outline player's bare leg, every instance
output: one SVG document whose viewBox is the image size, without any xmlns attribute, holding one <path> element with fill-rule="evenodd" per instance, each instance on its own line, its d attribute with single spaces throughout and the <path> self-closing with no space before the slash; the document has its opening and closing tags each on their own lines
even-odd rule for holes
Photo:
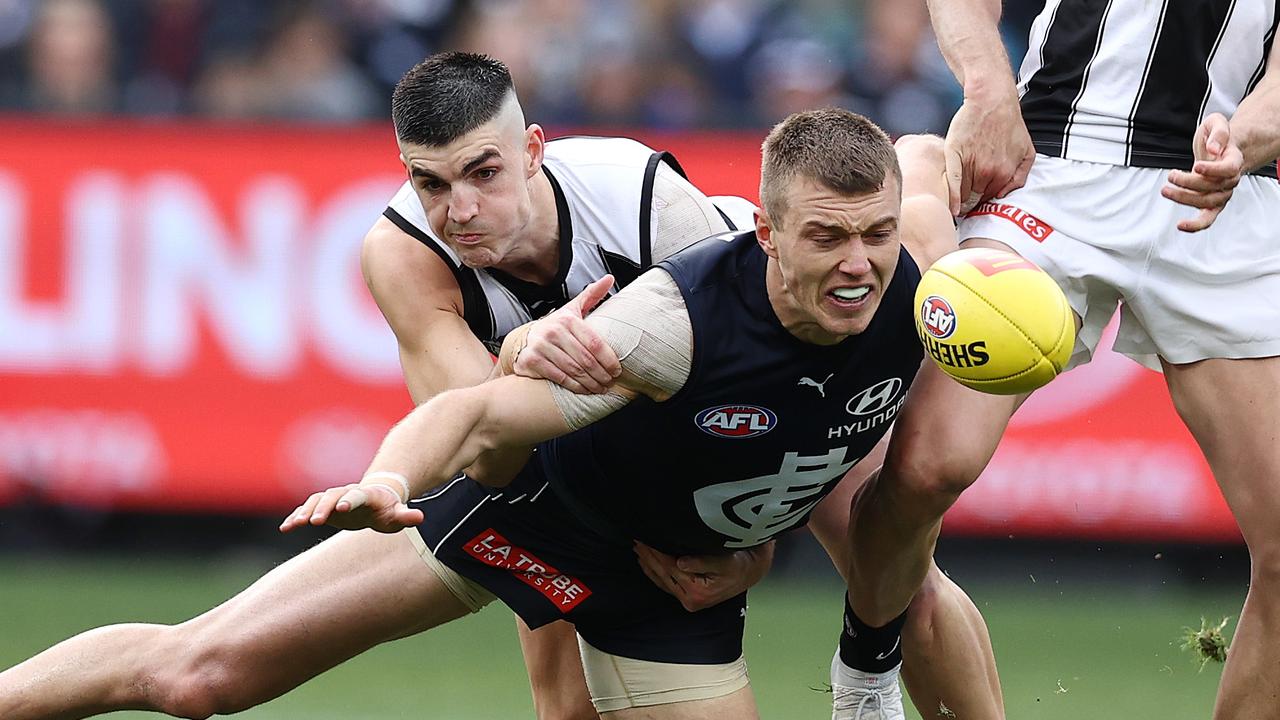
<svg viewBox="0 0 1280 720">
<path fill-rule="evenodd" d="M 945 511 L 979 475 L 990 459 L 1020 398 L 985 394 L 966 388 L 947 376 L 929 361 L 921 368 L 896 423 L 883 469 L 858 496 L 850 520 L 851 551 L 849 597 L 853 610 L 866 626 L 881 627 L 903 613 L 922 585 L 932 565 L 932 555 Z"/>
<path fill-rule="evenodd" d="M 964 489 L 974 482 L 990 460 L 1012 416 L 1028 395 L 1010 396 L 988 395 L 962 386 L 926 360 L 911 388 L 905 408 L 896 420 L 883 470 L 858 496 L 850 519 L 851 557 L 849 599 L 858 618 L 872 626 L 882 626 L 902 614 L 928 574 L 943 515 Z M 968 238 L 961 247 L 986 247 L 1013 252 L 1007 244 L 985 238 Z"/>
<path fill-rule="evenodd" d="M 178 625 L 121 624 L 91 630 L 63 642 L 0 675 L 0 716 L 8 720 L 62 720 L 124 709 L 152 710 L 190 719 L 237 712 L 272 699 L 377 644 L 422 631 L 467 614 L 467 610 L 424 563 L 405 533 L 388 535 L 367 531 L 341 533 L 279 566 L 232 599 L 198 617 Z"/>
<path fill-rule="evenodd" d="M 531 686 L 536 717 L 540 720 L 597 720 L 599 716 L 591 703 L 583 671 L 576 633 L 572 625 L 566 622 L 556 622 L 532 631 L 517 615 L 516 623 Z"/>
<path fill-rule="evenodd" d="M 603 713 L 601 717 L 605 720 L 723 720 L 730 717 L 736 720 L 753 720 L 759 717 L 752 690 L 748 685 L 728 695 L 718 698 L 627 709 Z"/>
<path fill-rule="evenodd" d="M 964 591 L 933 564 L 920 590 L 909 606 L 903 633 L 903 656 L 902 679 L 914 704 L 924 718 L 947 716 L 943 708 L 962 719 L 1004 718 L 1002 693 L 989 633 L 981 613 Z"/>
<path fill-rule="evenodd" d="M 926 715 L 944 705 L 960 718 L 993 719 L 1004 718 L 1003 700 L 990 639 L 985 622 L 976 606 L 963 590 L 931 563 L 919 593 L 911 600 L 902 637 L 902 678 L 914 704 Z M 855 494 L 882 463 L 888 443 L 887 437 L 846 476 L 833 492 L 816 508 L 810 523 L 811 529 L 843 576 L 849 563 L 849 512 Z"/>
<path fill-rule="evenodd" d="M 1280 403 L 1280 357 L 1245 360 L 1214 359 L 1183 365 L 1165 365 L 1165 376 L 1176 408 L 1202 449 L 1243 534 L 1251 555 L 1251 574 L 1248 594 L 1233 637 L 1213 716 L 1219 720 L 1251 720 L 1276 717 L 1280 693 L 1280 528 L 1275 519 L 1280 516 Z"/>
</svg>

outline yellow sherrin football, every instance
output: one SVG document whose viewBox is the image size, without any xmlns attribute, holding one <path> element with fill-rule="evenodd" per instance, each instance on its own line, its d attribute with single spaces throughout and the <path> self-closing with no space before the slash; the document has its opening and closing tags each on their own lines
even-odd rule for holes
<svg viewBox="0 0 1280 720">
<path fill-rule="evenodd" d="M 943 257 L 924 273 L 915 295 L 915 326 L 926 352 L 943 371 L 968 387 L 994 394 L 1021 394 L 1040 388 L 1062 372 L 1073 350 L 1076 323 L 1067 300 L 1053 279 L 1033 263 L 1013 253 L 985 248 L 960 249 Z"/>
</svg>

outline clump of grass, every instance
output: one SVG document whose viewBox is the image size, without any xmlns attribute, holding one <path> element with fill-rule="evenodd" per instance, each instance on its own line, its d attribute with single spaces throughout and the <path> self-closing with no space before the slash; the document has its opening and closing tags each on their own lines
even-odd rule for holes
<svg viewBox="0 0 1280 720">
<path fill-rule="evenodd" d="M 1183 650 L 1191 652 L 1199 662 L 1200 670 L 1210 661 L 1221 663 L 1225 662 L 1229 649 L 1228 644 L 1223 632 L 1230 618 L 1225 616 L 1217 625 L 1210 625 L 1208 621 L 1202 617 L 1201 627 L 1197 630 L 1190 627 L 1183 627 L 1182 646 Z"/>
</svg>

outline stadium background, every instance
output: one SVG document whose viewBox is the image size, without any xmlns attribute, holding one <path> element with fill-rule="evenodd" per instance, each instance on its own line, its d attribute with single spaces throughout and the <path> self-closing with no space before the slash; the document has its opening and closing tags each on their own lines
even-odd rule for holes
<svg viewBox="0 0 1280 720">
<path fill-rule="evenodd" d="M 357 272 L 359 240 L 402 179 L 386 114 L 390 86 L 407 67 L 431 51 L 456 48 L 488 52 L 510 63 L 530 118 L 559 133 L 627 134 L 676 153 L 694 181 L 710 193 L 755 196 L 758 142 L 767 126 L 795 109 L 836 103 L 866 113 L 893 133 L 942 131 L 960 99 L 915 0 L 697 0 L 632 3 L 621 0 L 338 0 L 306 3 L 241 0 L 4 0 L 0 2 L 0 452 L 0 667 L 92 625 L 125 620 L 179 621 L 229 596 L 281 559 L 321 537 L 278 538 L 272 530 L 279 516 L 312 489 L 357 477 L 387 426 L 409 408 L 390 335 Z M 1159 376 L 1107 352 L 1091 366 L 1069 373 L 1022 409 L 991 468 L 948 517 L 939 561 L 974 597 L 991 626 L 1011 717 L 1207 717 L 1218 675 L 1176 649 L 1181 628 L 1237 612 L 1247 581 L 1247 562 L 1220 494 L 1165 397 Z M 384 647 L 245 717 L 526 717 L 532 714 L 508 615 L 494 608 L 437 635 Z M 840 587 L 814 543 L 801 532 L 782 543 L 775 571 L 753 596 L 747 652 L 765 718 L 822 717 L 827 700 L 821 693 L 839 615 Z M 1006 41 L 1016 57 L 1036 3 L 1006 2 Z"/>
</svg>

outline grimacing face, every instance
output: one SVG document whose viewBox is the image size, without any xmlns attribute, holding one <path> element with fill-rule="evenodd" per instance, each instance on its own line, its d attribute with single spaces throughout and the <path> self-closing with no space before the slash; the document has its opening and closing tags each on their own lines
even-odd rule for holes
<svg viewBox="0 0 1280 720">
<path fill-rule="evenodd" d="M 453 250 L 467 267 L 482 268 L 498 265 L 517 248 L 532 216 L 532 203 L 528 180 L 541 168 L 543 138 L 541 129 L 535 125 L 525 128 L 521 117 L 514 122 L 504 110 L 492 120 L 446 145 L 437 148 L 400 142 L 401 157 L 433 231 Z"/>
<path fill-rule="evenodd" d="M 780 224 L 758 215 L 757 230 L 762 248 L 771 257 L 770 299 L 783 325 L 800 339 L 818 344 L 833 344 L 867 329 L 898 264 L 900 244 L 899 227 L 901 201 L 898 181 L 890 174 L 882 187 L 871 193 L 851 195 L 834 190 L 800 174 L 786 187 L 783 215 Z"/>
</svg>

